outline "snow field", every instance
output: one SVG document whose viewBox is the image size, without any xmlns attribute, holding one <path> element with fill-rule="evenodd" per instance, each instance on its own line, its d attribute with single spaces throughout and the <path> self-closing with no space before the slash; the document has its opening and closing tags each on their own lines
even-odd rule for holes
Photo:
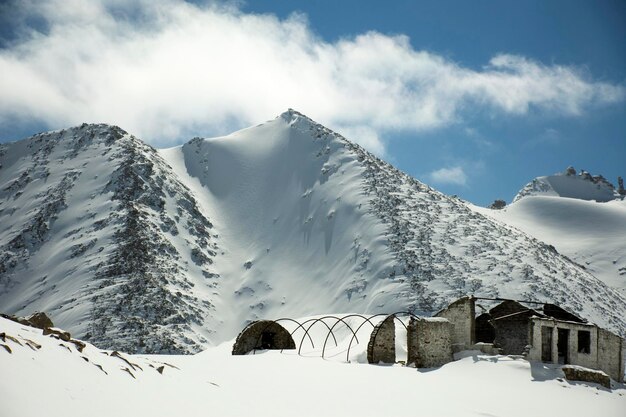
<svg viewBox="0 0 626 417">
<path fill-rule="evenodd" d="M 553 367 L 513 357 L 481 355 L 477 352 L 466 352 L 456 361 L 435 369 L 414 369 L 398 365 L 388 366 L 344 362 L 345 358 L 324 360 L 317 356 L 298 356 L 294 351 L 269 351 L 243 356 L 231 356 L 232 340 L 193 356 L 130 355 L 112 356 L 88 344 L 81 354 L 72 344 L 41 335 L 41 331 L 0 318 L 0 330 L 20 341 L 24 346 L 7 339 L 11 355 L 0 346 L 0 401 L 3 415 L 15 417 L 86 415 L 97 417 L 114 415 L 187 416 L 360 416 L 488 416 L 525 417 L 530 415 L 621 416 L 626 408 L 626 386 L 616 383 L 611 391 L 593 384 L 564 381 L 561 372 Z M 39 350 L 25 346 L 25 338 L 42 346 Z M 132 363 L 134 379 L 124 368 L 130 368 Z M 164 366 L 162 375 L 155 369 Z M 97 362 L 107 374 L 95 366 Z"/>
</svg>

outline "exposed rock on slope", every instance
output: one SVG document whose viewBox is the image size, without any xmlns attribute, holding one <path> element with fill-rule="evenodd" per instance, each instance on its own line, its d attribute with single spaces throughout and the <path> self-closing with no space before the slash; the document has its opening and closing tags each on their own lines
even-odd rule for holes
<svg viewBox="0 0 626 417">
<path fill-rule="evenodd" d="M 491 297 L 495 296 L 535 300 L 550 300 L 586 317 L 625 334 L 624 319 L 613 313 L 614 308 L 626 313 L 626 305 L 623 297 L 567 258 L 559 255 L 554 248 L 512 228 L 496 223 L 469 209 L 466 203 L 438 192 L 377 159 L 357 146 L 346 141 L 347 146 L 355 153 L 366 167 L 365 183 L 369 194 L 373 194 L 372 211 L 388 226 L 386 234 L 397 261 L 392 273 L 409 280 L 411 290 L 408 295 L 418 309 L 429 311 L 437 310 L 454 299 L 468 293 Z"/>
<path fill-rule="evenodd" d="M 211 310 L 211 303 L 204 293 L 200 299 L 186 273 L 191 268 L 202 269 L 208 274 L 216 246 L 210 232 L 212 224 L 198 209 L 194 198 L 176 178 L 154 149 L 118 128 L 104 125 L 83 125 L 77 128 L 43 134 L 5 146 L 2 159 L 0 213 L 4 227 L 0 231 L 1 243 L 0 305 L 11 312 L 26 312 L 38 309 L 49 311 L 60 325 L 103 347 L 113 347 L 142 352 L 177 352 L 194 351 L 206 339 L 191 326 L 201 326 Z M 214 286 L 214 277 L 198 284 Z"/>
</svg>

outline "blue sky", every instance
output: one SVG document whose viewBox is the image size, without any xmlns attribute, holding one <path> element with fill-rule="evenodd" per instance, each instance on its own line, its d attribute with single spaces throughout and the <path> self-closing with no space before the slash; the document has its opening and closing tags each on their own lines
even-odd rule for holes
<svg viewBox="0 0 626 417">
<path fill-rule="evenodd" d="M 626 2 L 622 1 L 340 1 L 272 1 L 190 4 L 173 0 L 127 2 L 105 1 L 50 1 L 43 3 L 9 2 L 0 7 L 0 126 L 0 141 L 17 139 L 42 130 L 60 128 L 87 121 L 115 123 L 157 146 L 173 146 L 197 135 L 212 136 L 267 120 L 291 106 L 358 142 L 406 172 L 443 191 L 484 206 L 498 197 L 510 201 L 519 188 L 536 176 L 562 171 L 568 165 L 607 177 L 615 184 L 617 175 L 626 176 Z"/>
</svg>

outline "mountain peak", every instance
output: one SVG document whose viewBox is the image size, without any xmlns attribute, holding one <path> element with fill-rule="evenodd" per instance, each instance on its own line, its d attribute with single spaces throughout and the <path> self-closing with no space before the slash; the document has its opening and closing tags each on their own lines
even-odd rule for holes
<svg viewBox="0 0 626 417">
<path fill-rule="evenodd" d="M 303 117 L 309 120 L 311 120 L 311 119 L 294 109 L 290 108 L 287 108 L 289 109 L 278 116 L 279 117 L 290 123 L 298 119 L 299 118 Z"/>
<path fill-rule="evenodd" d="M 562 172 L 547 176 L 541 176 L 534 179 L 520 190 L 512 202 L 515 202 L 526 196 L 554 196 L 601 202 L 610 201 L 620 197 L 613 184 L 601 175 L 592 175 L 588 172 L 582 169 L 578 174 L 574 167 L 569 166 Z"/>
<path fill-rule="evenodd" d="M 290 108 L 277 117 L 282 119 L 289 125 L 304 128 L 319 127 L 317 128 L 328 130 L 327 128 L 300 112 L 291 108 Z"/>
<path fill-rule="evenodd" d="M 128 132 L 118 126 L 105 123 L 82 123 L 82 124 L 63 129 L 45 132 L 34 135 L 34 137 L 44 136 L 59 135 L 61 139 L 66 137 L 70 134 L 75 135 L 82 135 L 103 137 L 108 134 L 112 134 L 118 139 L 128 134 Z"/>
</svg>

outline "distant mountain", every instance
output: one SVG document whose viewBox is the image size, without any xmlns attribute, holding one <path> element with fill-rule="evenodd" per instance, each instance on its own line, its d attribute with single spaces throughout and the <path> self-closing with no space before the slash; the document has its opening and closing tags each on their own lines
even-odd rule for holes
<svg viewBox="0 0 626 417">
<path fill-rule="evenodd" d="M 0 147 L 0 311 L 22 315 L 37 310 L 46 310 L 58 325 L 103 348 L 117 348 L 132 352 L 195 352 L 209 344 L 231 339 L 248 321 L 260 318 L 297 317 L 322 313 L 414 311 L 430 314 L 463 294 L 551 301 L 616 332 L 626 334 L 626 298 L 578 265 L 564 257 L 552 247 L 516 229 L 477 213 L 466 202 L 444 195 L 401 172 L 336 133 L 291 110 L 268 122 L 216 139 L 195 138 L 182 146 L 158 151 L 116 127 L 94 124 L 39 135 Z"/>
<path fill-rule="evenodd" d="M 538 177 L 522 189 L 515 198 L 513 203 L 499 211 L 475 207 L 476 211 L 519 229 L 532 236 L 555 247 L 559 252 L 567 256 L 608 285 L 626 294 L 626 202 L 621 177 L 617 189 L 601 175 L 592 176 L 584 170 L 577 174 L 575 168 L 569 167 L 564 173 L 548 176 Z"/>
<path fill-rule="evenodd" d="M 617 199 L 623 197 L 613 184 L 601 175 L 597 175 L 593 176 L 583 169 L 578 175 L 573 167 L 569 167 L 562 173 L 558 173 L 553 175 L 537 177 L 520 190 L 513 200 L 515 202 L 526 196 L 555 196 L 580 199 L 583 200 L 594 200 L 600 202 L 605 202 Z"/>
</svg>

